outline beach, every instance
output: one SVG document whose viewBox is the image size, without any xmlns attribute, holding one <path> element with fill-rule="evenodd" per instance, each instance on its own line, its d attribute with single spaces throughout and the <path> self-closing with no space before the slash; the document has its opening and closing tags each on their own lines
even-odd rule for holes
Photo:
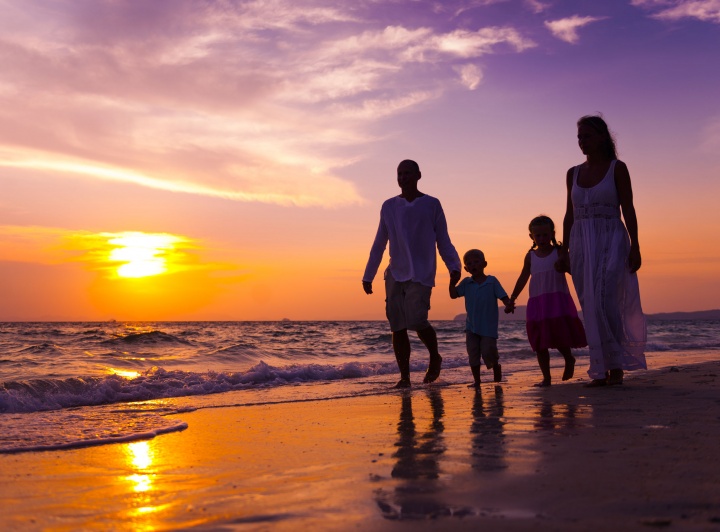
<svg viewBox="0 0 720 532">
<path fill-rule="evenodd" d="M 586 389 L 584 369 L 579 367 L 573 380 L 546 388 L 532 388 L 536 375 L 513 375 L 501 383 L 483 382 L 480 394 L 462 384 L 416 385 L 413 389 L 342 398 L 207 408 L 172 415 L 187 423 L 187 429 L 145 440 L 60 451 L 0 454 L 0 528 L 8 530 L 295 530 L 301 527 L 325 530 L 475 529 L 504 530 L 622 530 L 663 528 L 671 530 L 720 530 L 720 463 L 715 459 L 720 431 L 720 362 L 715 351 L 684 358 L 679 354 L 657 355 L 650 360 L 652 370 L 627 374 L 623 386 Z M 446 373 L 467 372 L 467 368 L 453 368 Z"/>
</svg>

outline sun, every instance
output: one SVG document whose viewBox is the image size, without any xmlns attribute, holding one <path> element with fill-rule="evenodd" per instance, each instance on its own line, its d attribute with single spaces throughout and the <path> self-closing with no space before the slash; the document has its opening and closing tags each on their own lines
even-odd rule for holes
<svg viewBox="0 0 720 532">
<path fill-rule="evenodd" d="M 159 275 L 168 272 L 168 257 L 183 240 L 176 236 L 168 234 L 155 234 L 139 232 L 127 232 L 114 235 L 107 243 L 114 247 L 110 250 L 108 261 L 123 263 L 117 267 L 117 275 L 126 278 L 139 278 Z"/>
</svg>

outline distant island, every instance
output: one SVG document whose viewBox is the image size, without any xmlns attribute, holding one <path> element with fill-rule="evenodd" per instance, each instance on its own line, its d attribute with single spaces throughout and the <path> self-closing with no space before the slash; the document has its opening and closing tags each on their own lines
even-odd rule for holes
<svg viewBox="0 0 720 532">
<path fill-rule="evenodd" d="M 720 309 L 685 312 L 672 312 L 664 313 L 646 314 L 647 319 L 652 321 L 675 320 L 720 320 Z M 505 314 L 500 306 L 500 321 L 524 321 L 526 318 L 526 306 L 517 306 L 514 314 Z M 464 321 L 466 318 L 466 313 L 456 315 L 453 321 Z"/>
</svg>

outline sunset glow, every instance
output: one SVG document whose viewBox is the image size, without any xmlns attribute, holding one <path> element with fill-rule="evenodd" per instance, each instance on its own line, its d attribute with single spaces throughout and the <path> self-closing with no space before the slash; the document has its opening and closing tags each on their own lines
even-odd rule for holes
<svg viewBox="0 0 720 532">
<path fill-rule="evenodd" d="M 720 11 L 716 0 L 621 0 L 589 2 L 519 0 L 430 2 L 327 2 L 316 0 L 257 2 L 151 2 L 0 2 L 0 66 L 4 75 L 0 87 L 0 320 L 168 320 L 385 319 L 381 278 L 370 297 L 359 286 L 383 200 L 398 193 L 395 172 L 400 159 L 416 159 L 422 169 L 421 191 L 440 198 L 457 251 L 478 247 L 486 253 L 489 272 L 511 290 L 529 245 L 527 222 L 539 213 L 548 214 L 560 227 L 565 207 L 565 172 L 584 159 L 577 146 L 575 122 L 582 115 L 602 112 L 617 138 L 619 155 L 631 172 L 643 262 L 639 275 L 644 310 L 649 313 L 720 307 L 720 252 L 715 247 L 715 199 L 720 193 L 720 70 L 707 67 L 720 60 Z M 447 271 L 439 267 L 430 319 L 449 319 L 464 309 L 446 296 Z"/>
<path fill-rule="evenodd" d="M 133 278 L 145 277 L 162 274 L 168 271 L 168 256 L 176 244 L 183 240 L 172 235 L 136 233 L 127 233 L 111 239 L 107 242 L 114 247 L 110 252 L 108 260 L 112 262 L 118 262 L 122 263 L 117 269 L 117 273 L 120 277 Z"/>
</svg>

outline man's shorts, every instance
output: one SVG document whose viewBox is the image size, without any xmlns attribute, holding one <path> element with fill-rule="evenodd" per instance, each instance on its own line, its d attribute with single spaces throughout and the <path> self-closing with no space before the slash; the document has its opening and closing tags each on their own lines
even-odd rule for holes
<svg viewBox="0 0 720 532">
<path fill-rule="evenodd" d="M 428 319 L 428 312 L 430 308 L 430 300 L 432 288 L 413 281 L 396 282 L 388 270 L 385 278 L 386 300 L 386 315 L 392 331 L 396 332 L 405 329 L 416 331 L 422 330 L 430 326 Z"/>
<path fill-rule="evenodd" d="M 469 361 L 470 366 L 479 366 L 482 359 L 488 369 L 492 368 L 494 364 L 498 362 L 499 358 L 497 346 L 497 339 L 492 337 L 478 335 L 466 330 L 466 344 Z"/>
</svg>

